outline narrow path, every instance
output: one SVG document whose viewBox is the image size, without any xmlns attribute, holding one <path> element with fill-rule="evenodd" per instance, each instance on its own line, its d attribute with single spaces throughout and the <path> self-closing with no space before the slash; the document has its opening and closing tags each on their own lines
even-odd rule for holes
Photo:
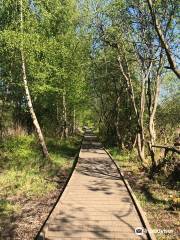
<svg viewBox="0 0 180 240">
<path fill-rule="evenodd" d="M 65 240 L 70 239 L 74 240 L 105 239 L 120 239 L 129 240 L 134 239 L 149 239 L 146 234 L 139 236 L 135 234 L 135 228 L 140 227 L 144 227 L 142 223 L 127 189 L 114 163 L 97 140 L 95 136 L 90 133 L 87 133 L 84 138 L 77 165 L 67 186 L 60 199 L 45 225 L 43 229 L 46 240 Z"/>
</svg>

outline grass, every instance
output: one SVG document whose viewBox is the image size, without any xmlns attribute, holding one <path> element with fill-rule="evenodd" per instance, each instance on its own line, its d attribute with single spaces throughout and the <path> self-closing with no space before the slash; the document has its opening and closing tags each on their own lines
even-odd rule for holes
<svg viewBox="0 0 180 240">
<path fill-rule="evenodd" d="M 0 211 L 2 211 L 4 216 L 8 215 L 14 212 L 19 212 L 20 210 L 20 206 L 18 204 L 14 205 L 12 205 L 9 201 L 5 200 L 0 200 Z"/>
<path fill-rule="evenodd" d="M 124 150 L 120 151 L 118 147 L 112 147 L 108 149 L 108 150 L 112 156 L 117 162 L 121 167 L 127 168 L 132 171 L 138 171 L 138 169 L 140 166 L 140 164 L 139 164 L 136 151 L 132 151 Z"/>
<path fill-rule="evenodd" d="M 58 183 L 54 179 L 58 174 L 60 175 L 70 171 L 74 158 L 75 154 L 76 154 L 80 144 L 80 137 L 72 137 L 66 140 L 62 140 L 50 138 L 46 139 L 46 140 L 51 158 L 51 161 L 47 160 L 43 158 L 37 142 L 33 134 L 28 136 L 9 137 L 4 139 L 0 146 L 0 214 L 0 218 L 3 218 L 19 211 L 20 210 L 18 204 L 15 203 L 14 198 L 18 199 L 19 198 L 23 197 L 28 199 L 32 199 L 38 197 L 42 197 L 56 189 Z"/>
<path fill-rule="evenodd" d="M 133 160 L 133 162 L 136 157 L 136 153 L 135 151 L 131 151 L 125 150 L 120 151 L 118 147 L 112 147 L 108 149 L 111 154 L 116 160 L 117 161 L 124 162 L 128 162 Z"/>
<path fill-rule="evenodd" d="M 131 152 L 125 151 L 120 152 L 117 148 L 110 148 L 109 151 L 120 167 L 122 169 L 136 196 L 144 210 L 147 214 L 148 219 L 153 229 L 166 229 L 173 230 L 173 233 L 169 234 L 156 234 L 157 240 L 163 240 L 167 239 L 172 240 L 178 239 L 177 233 L 178 229 L 179 221 L 179 208 L 180 200 L 177 189 L 178 182 L 173 186 L 167 183 L 167 179 L 164 179 L 159 173 L 159 179 L 158 178 L 154 181 L 149 179 L 147 173 L 144 171 L 137 158 L 137 153 L 134 151 Z"/>
</svg>

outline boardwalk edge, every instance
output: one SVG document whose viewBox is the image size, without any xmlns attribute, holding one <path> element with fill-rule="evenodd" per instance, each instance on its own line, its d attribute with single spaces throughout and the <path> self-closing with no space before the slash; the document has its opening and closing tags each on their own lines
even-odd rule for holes
<svg viewBox="0 0 180 240">
<path fill-rule="evenodd" d="M 102 147 L 109 156 L 115 165 L 122 178 L 123 181 L 127 189 L 134 204 L 140 218 L 143 224 L 147 231 L 147 235 L 149 239 L 150 240 L 157 240 L 148 221 L 147 217 L 144 212 L 142 208 L 131 187 L 128 182 L 125 178 L 124 174 L 123 173 L 120 169 L 116 162 L 113 158 L 109 151 L 106 148 Z"/>
<path fill-rule="evenodd" d="M 84 134 L 82 137 L 80 146 L 74 158 L 73 164 L 70 172 L 69 175 L 64 184 L 57 199 L 52 208 L 43 224 L 35 237 L 34 240 L 45 240 L 45 235 L 46 229 L 44 229 L 46 225 L 47 222 L 48 224 L 48 221 L 56 206 L 63 194 L 66 188 L 66 187 L 68 184 L 75 169 L 79 158 L 79 156 L 81 149 L 84 138 Z"/>
</svg>

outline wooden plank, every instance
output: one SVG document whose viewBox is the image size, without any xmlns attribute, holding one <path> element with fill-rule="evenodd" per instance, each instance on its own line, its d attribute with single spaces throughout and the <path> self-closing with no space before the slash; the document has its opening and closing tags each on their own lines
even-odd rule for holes
<svg viewBox="0 0 180 240">
<path fill-rule="evenodd" d="M 86 145 L 82 144 L 82 148 L 79 155 L 79 159 L 74 172 L 57 204 L 46 223 L 42 231 L 45 235 L 45 239 L 53 240 L 60 239 L 84 239 L 114 239 L 148 239 L 148 236 L 144 233 L 142 237 L 135 234 L 135 228 L 139 227 L 143 228 L 144 226 L 124 181 L 118 171 L 112 160 L 102 147 L 100 148 L 101 145 L 93 139 L 93 145 L 91 140 L 91 136 L 85 136 Z"/>
</svg>

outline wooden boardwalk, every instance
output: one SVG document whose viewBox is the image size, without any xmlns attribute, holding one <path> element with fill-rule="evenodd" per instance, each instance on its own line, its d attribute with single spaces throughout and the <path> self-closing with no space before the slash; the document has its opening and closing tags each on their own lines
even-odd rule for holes
<svg viewBox="0 0 180 240">
<path fill-rule="evenodd" d="M 152 239 L 145 234 L 140 236 L 135 233 L 135 228 L 140 227 L 144 228 L 143 224 L 140 218 L 129 193 L 119 173 L 115 164 L 106 152 L 96 140 L 96 137 L 89 133 L 85 135 L 81 150 L 79 156 L 78 162 L 74 171 L 61 197 L 53 211 L 42 230 L 45 240 L 70 240 L 111 239 L 116 240 L 120 239 L 129 240 L 134 239 Z"/>
</svg>

